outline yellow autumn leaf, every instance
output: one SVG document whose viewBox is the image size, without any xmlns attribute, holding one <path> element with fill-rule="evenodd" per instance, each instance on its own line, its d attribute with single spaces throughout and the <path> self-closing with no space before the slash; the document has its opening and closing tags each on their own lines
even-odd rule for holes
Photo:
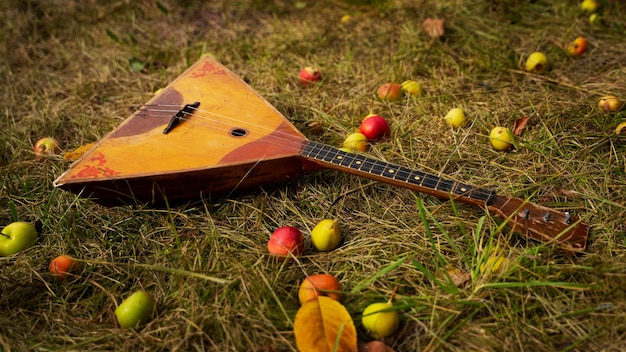
<svg viewBox="0 0 626 352">
<path fill-rule="evenodd" d="M 350 315 L 344 306 L 340 303 L 328 297 L 323 296 L 319 296 L 318 299 L 314 299 L 307 302 L 301 306 L 296 315 L 294 325 L 294 331 L 297 347 L 300 352 L 357 352 L 357 335 L 354 323 Z"/>
<path fill-rule="evenodd" d="M 82 145 L 75 149 L 75 150 L 64 153 L 63 158 L 64 161 L 68 161 L 71 162 L 75 161 L 81 157 L 85 152 L 92 148 L 95 143 L 92 143 L 94 142 L 83 145 Z"/>
</svg>

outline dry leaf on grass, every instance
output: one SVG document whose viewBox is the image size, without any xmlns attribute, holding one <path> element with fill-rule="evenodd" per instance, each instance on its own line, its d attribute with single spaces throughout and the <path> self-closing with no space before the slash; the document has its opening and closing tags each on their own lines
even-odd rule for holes
<svg viewBox="0 0 626 352">
<path fill-rule="evenodd" d="M 426 32 L 430 37 L 435 39 L 439 38 L 444 35 L 445 31 L 444 27 L 445 19 L 437 19 L 427 18 L 422 24 L 422 26 Z"/>
<path fill-rule="evenodd" d="M 529 118 L 528 116 L 522 116 L 522 117 L 516 120 L 514 124 L 513 133 L 516 136 L 521 136 L 526 129 L 528 124 Z"/>
<path fill-rule="evenodd" d="M 447 275 L 452 282 L 456 287 L 460 287 L 462 286 L 470 280 L 470 276 L 469 272 L 467 272 L 458 268 L 452 267 L 448 267 L 447 270 Z"/>
<path fill-rule="evenodd" d="M 346 308 L 338 302 L 328 297 L 323 296 L 319 296 L 318 299 L 314 299 L 305 303 L 298 311 L 295 318 L 294 327 L 294 331 L 297 347 L 300 352 L 329 352 L 333 351 L 344 352 L 357 352 L 357 335 L 354 323 Z"/>
</svg>

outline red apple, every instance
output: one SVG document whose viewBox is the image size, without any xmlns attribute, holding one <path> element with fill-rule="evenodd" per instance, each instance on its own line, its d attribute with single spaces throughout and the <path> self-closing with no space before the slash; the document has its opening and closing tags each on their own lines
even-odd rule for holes
<svg viewBox="0 0 626 352">
<path fill-rule="evenodd" d="M 34 152 L 37 159 L 40 160 L 46 157 L 46 156 L 58 154 L 62 151 L 61 150 L 59 143 L 55 138 L 51 137 L 43 137 L 36 141 L 34 145 Z"/>
<path fill-rule="evenodd" d="M 567 51 L 569 55 L 574 56 L 578 56 L 584 53 L 587 49 L 587 42 L 585 38 L 583 37 L 578 37 L 570 43 L 567 47 Z"/>
<path fill-rule="evenodd" d="M 389 135 L 390 133 L 390 128 L 386 120 L 382 117 L 374 114 L 370 114 L 364 118 L 359 128 L 360 133 L 366 136 L 368 140 L 378 140 Z"/>
<path fill-rule="evenodd" d="M 402 99 L 404 93 L 400 84 L 394 83 L 385 83 L 379 87 L 377 91 L 377 95 L 381 100 L 386 101 L 397 101 Z"/>
<path fill-rule="evenodd" d="M 316 298 L 319 296 L 327 296 L 336 301 L 340 301 L 342 295 L 341 292 L 341 286 L 338 280 L 333 276 L 329 274 L 318 274 L 312 275 L 304 279 L 299 288 L 298 293 L 298 297 L 301 304 L 302 305 L 308 301 Z"/>
<path fill-rule="evenodd" d="M 59 281 L 63 281 L 67 277 L 68 273 L 71 273 L 79 268 L 79 263 L 75 259 L 70 256 L 66 255 L 61 255 L 51 260 L 49 267 L 49 271 L 52 276 Z"/>
<path fill-rule="evenodd" d="M 300 230 L 292 226 L 284 226 L 275 230 L 270 237 L 267 245 L 269 253 L 278 257 L 287 258 L 291 256 L 298 256 L 303 254 L 304 250 L 304 242 Z"/>
<path fill-rule="evenodd" d="M 306 86 L 314 82 L 320 81 L 322 77 L 320 71 L 313 67 L 304 67 L 299 73 L 299 81 L 301 85 Z"/>
</svg>

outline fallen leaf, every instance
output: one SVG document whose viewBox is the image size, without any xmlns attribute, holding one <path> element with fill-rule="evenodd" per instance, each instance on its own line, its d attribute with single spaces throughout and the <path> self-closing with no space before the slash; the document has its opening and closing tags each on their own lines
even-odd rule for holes
<svg viewBox="0 0 626 352">
<path fill-rule="evenodd" d="M 75 150 L 64 153 L 63 158 L 64 161 L 72 162 L 77 160 L 87 151 L 93 147 L 94 143 L 92 143 L 94 142 L 83 145 L 82 145 L 75 149 Z"/>
<path fill-rule="evenodd" d="M 516 136 L 521 136 L 527 127 L 528 122 L 530 117 L 526 116 L 522 116 L 522 117 L 516 120 L 514 124 L 513 133 Z"/>
<path fill-rule="evenodd" d="M 315 135 L 321 134 L 323 131 L 323 123 L 318 121 L 311 121 L 313 122 L 309 122 L 308 125 L 309 133 Z"/>
<path fill-rule="evenodd" d="M 444 35 L 445 31 L 444 27 L 445 19 L 437 19 L 427 18 L 422 24 L 422 26 L 426 32 L 430 37 L 435 39 L 439 38 Z"/>
<path fill-rule="evenodd" d="M 470 275 L 469 273 L 458 268 L 452 267 L 448 267 L 447 270 L 447 275 L 456 287 L 460 287 L 470 280 Z"/>
<path fill-rule="evenodd" d="M 622 122 L 617 126 L 615 130 L 615 134 L 620 135 L 626 135 L 626 122 Z"/>
<path fill-rule="evenodd" d="M 329 352 L 334 351 L 357 352 L 357 335 L 354 323 L 350 315 L 344 306 L 340 303 L 328 297 L 323 296 L 319 296 L 318 299 L 311 300 L 302 305 L 296 314 L 294 325 L 294 331 L 297 347 L 300 352 Z"/>
</svg>

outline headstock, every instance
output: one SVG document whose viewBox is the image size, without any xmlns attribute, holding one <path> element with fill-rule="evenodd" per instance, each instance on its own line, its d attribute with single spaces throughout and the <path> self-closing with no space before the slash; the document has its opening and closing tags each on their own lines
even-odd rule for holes
<svg viewBox="0 0 626 352">
<path fill-rule="evenodd" d="M 487 208 L 507 220 L 508 225 L 516 232 L 526 235 L 534 239 L 549 243 L 555 244 L 569 252 L 575 253 L 576 252 L 585 251 L 589 229 L 588 225 L 584 223 L 576 216 L 569 212 L 562 212 L 517 198 L 497 196 Z"/>
</svg>

